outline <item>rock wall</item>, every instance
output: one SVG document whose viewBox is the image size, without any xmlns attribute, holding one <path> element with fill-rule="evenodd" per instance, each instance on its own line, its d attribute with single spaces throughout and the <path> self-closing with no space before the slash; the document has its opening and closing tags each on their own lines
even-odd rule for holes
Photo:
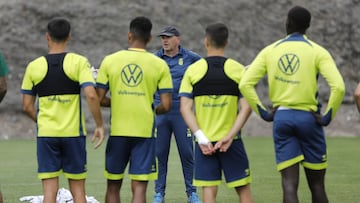
<svg viewBox="0 0 360 203">
<path fill-rule="evenodd" d="M 143 15 L 149 17 L 153 22 L 153 40 L 148 47 L 149 51 L 154 51 L 160 47 L 160 42 L 156 35 L 165 25 L 176 25 L 182 33 L 182 45 L 202 55 L 206 55 L 203 46 L 204 29 L 207 24 L 214 22 L 224 22 L 230 29 L 230 42 L 226 54 L 244 64 L 249 64 L 259 51 L 266 45 L 285 36 L 285 21 L 287 12 L 293 5 L 300 5 L 308 8 L 312 14 L 312 22 L 307 34 L 309 38 L 319 43 L 330 51 L 346 81 L 347 92 L 344 103 L 353 103 L 352 93 L 360 77 L 358 69 L 360 62 L 360 0 L 318 0 L 314 1 L 306 0 L 186 0 L 89 0 L 60 1 L 56 0 L 0 0 L 0 50 L 5 57 L 10 68 L 9 80 L 9 91 L 5 100 L 0 106 L 0 113 L 6 111 L 8 105 L 15 112 L 21 112 L 21 103 L 19 89 L 26 65 L 30 60 L 47 53 L 47 46 L 45 38 L 46 24 L 52 17 L 63 16 L 69 19 L 72 24 L 72 40 L 69 46 L 69 50 L 85 55 L 94 66 L 98 66 L 104 56 L 117 50 L 127 48 L 127 35 L 129 21 L 136 16 Z M 320 97 L 325 103 L 328 96 L 328 86 L 320 79 Z M 258 87 L 260 94 L 266 95 L 266 84 L 265 79 Z"/>
<path fill-rule="evenodd" d="M 327 48 L 332 54 L 347 83 L 347 103 L 352 101 L 351 95 L 360 75 L 357 69 L 360 64 L 360 6 L 360 0 L 323 0 L 311 1 L 267 0 L 187 0 L 180 1 L 172 0 L 80 0 L 69 1 L 45 0 L 16 0 L 10 1 L 0 0 L 0 49 L 5 56 L 11 69 L 10 78 L 18 84 L 22 77 L 26 64 L 37 56 L 45 54 L 47 50 L 44 34 L 48 20 L 56 16 L 63 16 L 70 19 L 73 27 L 72 38 L 69 49 L 87 56 L 95 67 L 99 65 L 103 56 L 113 51 L 127 47 L 127 35 L 129 21 L 134 17 L 140 15 L 148 16 L 153 22 L 154 27 L 153 32 L 154 38 L 148 49 L 152 51 L 159 48 L 159 41 L 155 35 L 164 25 L 176 25 L 182 33 L 182 41 L 184 46 L 204 55 L 203 43 L 204 28 L 207 24 L 218 21 L 226 23 L 230 29 L 230 43 L 226 54 L 245 64 L 250 63 L 260 49 L 277 39 L 285 36 L 285 20 L 288 9 L 294 5 L 306 6 L 311 12 L 313 16 L 311 27 L 307 33 L 310 38 Z"/>
</svg>

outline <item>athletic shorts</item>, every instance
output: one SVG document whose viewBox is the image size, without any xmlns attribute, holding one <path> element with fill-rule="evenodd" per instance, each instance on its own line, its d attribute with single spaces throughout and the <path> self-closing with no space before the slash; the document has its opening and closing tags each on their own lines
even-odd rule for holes
<svg viewBox="0 0 360 203">
<path fill-rule="evenodd" d="M 279 171 L 301 161 L 304 167 L 315 170 L 325 169 L 327 166 L 327 158 L 325 137 L 323 127 L 316 123 L 314 115 L 310 112 L 287 109 L 285 110 L 279 110 L 275 112 L 273 127 L 273 134 L 275 149 L 277 168 Z"/>
<path fill-rule="evenodd" d="M 247 185 L 251 182 L 251 178 L 249 166 L 247 155 L 241 138 L 233 141 L 232 145 L 230 147 L 227 152 L 217 152 L 211 156 L 203 155 L 200 148 L 198 144 L 195 145 L 195 161 L 194 165 L 195 169 L 195 175 L 193 183 L 194 186 L 216 186 L 221 184 L 222 172 L 223 172 L 227 186 L 232 188 L 235 187 Z"/>
<path fill-rule="evenodd" d="M 38 175 L 39 179 L 45 179 L 57 177 L 63 172 L 65 177 L 72 179 L 78 180 L 85 179 L 87 174 L 86 163 L 87 163 L 86 156 L 86 139 L 85 135 L 80 137 L 37 137 L 37 148 L 38 170 Z"/>
<path fill-rule="evenodd" d="M 157 167 L 155 151 L 155 138 L 142 138 L 136 137 L 114 136 L 110 136 L 107 142 L 106 151 L 105 170 L 104 175 L 107 179 L 112 180 L 119 180 L 123 179 L 125 168 L 129 162 L 129 173 L 130 179 L 140 181 L 157 180 Z"/>
</svg>

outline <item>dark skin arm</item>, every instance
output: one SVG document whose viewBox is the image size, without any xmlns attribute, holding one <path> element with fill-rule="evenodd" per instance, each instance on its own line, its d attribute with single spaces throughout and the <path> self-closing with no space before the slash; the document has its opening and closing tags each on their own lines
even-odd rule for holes
<svg viewBox="0 0 360 203">
<path fill-rule="evenodd" d="M 170 93 L 163 93 L 161 94 L 160 95 L 160 101 L 161 101 L 159 105 L 155 107 L 155 113 L 158 114 L 164 114 L 170 111 L 172 103 L 172 94 Z"/>
<path fill-rule="evenodd" d="M 98 96 L 100 101 L 100 105 L 103 107 L 110 107 L 111 105 L 111 98 L 110 98 L 106 96 L 107 90 L 106 90 L 102 88 L 96 88 L 96 92 Z"/>
</svg>

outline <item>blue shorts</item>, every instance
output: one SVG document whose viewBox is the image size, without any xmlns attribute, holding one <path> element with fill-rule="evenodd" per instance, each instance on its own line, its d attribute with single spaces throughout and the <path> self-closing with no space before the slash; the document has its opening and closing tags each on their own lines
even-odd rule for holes
<svg viewBox="0 0 360 203">
<path fill-rule="evenodd" d="M 273 135 L 275 148 L 277 167 L 279 171 L 301 161 L 304 167 L 315 170 L 325 169 L 327 166 L 327 159 L 325 135 L 324 134 L 323 127 L 317 124 L 314 115 L 310 112 L 286 109 L 287 110 L 278 110 L 275 114 L 273 126 Z"/>
<path fill-rule="evenodd" d="M 104 174 L 107 179 L 112 180 L 119 180 L 123 179 L 126 166 L 130 161 L 129 168 L 129 173 L 130 179 L 140 181 L 157 180 L 157 167 L 155 151 L 155 138 L 123 137 L 125 136 L 110 136 L 107 142 L 106 151 L 105 170 Z"/>
<path fill-rule="evenodd" d="M 85 135 L 80 137 L 37 137 L 37 148 L 38 170 L 38 175 L 39 179 L 45 179 L 57 177 L 63 172 L 65 176 L 70 179 L 80 180 L 86 178 L 86 162 L 87 164 L 86 155 L 86 139 Z"/>
<path fill-rule="evenodd" d="M 225 179 L 228 187 L 236 187 L 246 185 L 251 182 L 251 178 L 249 166 L 247 155 L 241 138 L 233 141 L 232 145 L 230 147 L 227 152 L 217 152 L 210 156 L 203 155 L 200 148 L 198 144 L 195 145 L 195 177 L 193 183 L 194 186 L 216 186 L 221 184 L 222 174 L 223 171 Z"/>
</svg>

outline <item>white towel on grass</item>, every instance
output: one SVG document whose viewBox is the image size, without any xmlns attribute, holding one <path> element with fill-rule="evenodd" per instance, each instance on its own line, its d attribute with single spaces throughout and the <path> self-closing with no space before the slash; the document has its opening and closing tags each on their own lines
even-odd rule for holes
<svg viewBox="0 0 360 203">
<path fill-rule="evenodd" d="M 58 191 L 57 196 L 57 203 L 73 203 L 73 199 L 70 191 L 64 188 L 60 188 Z M 42 203 L 43 201 L 43 195 L 40 195 L 36 196 L 25 196 L 20 198 L 20 201 L 23 202 L 27 201 L 31 203 Z M 94 197 L 90 196 L 86 196 L 87 203 L 100 203 Z"/>
</svg>

